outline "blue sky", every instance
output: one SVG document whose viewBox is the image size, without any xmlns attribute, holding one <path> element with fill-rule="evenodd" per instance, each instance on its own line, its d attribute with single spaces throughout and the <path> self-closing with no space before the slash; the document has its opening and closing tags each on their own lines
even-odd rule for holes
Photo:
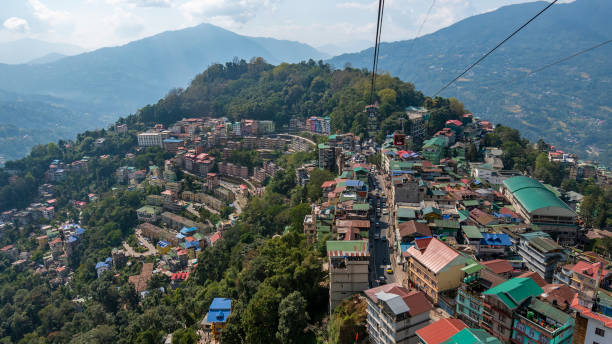
<svg viewBox="0 0 612 344">
<path fill-rule="evenodd" d="M 377 1 L 373 0 L 0 0 L 0 43 L 26 37 L 58 42 L 75 44 L 90 49 L 121 44 L 168 30 L 175 30 L 206 22 L 217 25 L 241 34 L 293 40 L 328 49 L 357 50 L 369 46 L 373 40 L 377 11 Z M 431 0 L 386 0 L 386 7 L 382 41 L 395 41 L 414 37 L 431 4 Z M 437 0 L 432 12 L 422 32 L 426 34 L 454 23 L 469 16 L 490 11 L 504 5 L 527 2 L 531 0 Z"/>
</svg>

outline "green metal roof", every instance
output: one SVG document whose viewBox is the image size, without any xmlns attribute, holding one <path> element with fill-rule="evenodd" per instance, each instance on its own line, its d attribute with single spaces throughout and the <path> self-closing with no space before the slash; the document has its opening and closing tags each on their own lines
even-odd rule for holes
<svg viewBox="0 0 612 344">
<path fill-rule="evenodd" d="M 458 211 L 460 222 L 462 222 L 468 219 L 470 215 L 468 211 L 466 210 L 458 210 Z"/>
<path fill-rule="evenodd" d="M 466 237 L 470 239 L 482 239 L 483 237 L 481 231 L 476 226 L 466 225 L 467 226 L 462 226 L 462 229 Z"/>
<path fill-rule="evenodd" d="M 330 148 L 330 146 L 323 143 L 320 143 L 318 146 L 319 149 L 326 149 Z"/>
<path fill-rule="evenodd" d="M 461 269 L 463 271 L 467 274 L 472 274 L 481 270 L 485 267 L 477 263 L 473 263 L 466 266 Z"/>
<path fill-rule="evenodd" d="M 500 340 L 490 334 L 486 331 L 482 329 L 465 328 L 460 331 L 445 341 L 440 344 L 481 344 L 479 343 L 488 344 L 503 344 Z"/>
<path fill-rule="evenodd" d="M 397 218 L 402 218 L 415 219 L 416 217 L 416 213 L 414 209 L 407 208 L 403 207 L 399 207 L 397 210 L 396 215 L 397 213 Z"/>
<path fill-rule="evenodd" d="M 534 298 L 531 302 L 528 308 L 537 312 L 559 323 L 564 324 L 570 320 L 570 316 L 564 312 L 554 307 L 547 303 Z"/>
<path fill-rule="evenodd" d="M 370 205 L 367 203 L 360 203 L 358 204 L 353 204 L 352 209 L 352 210 L 361 211 L 366 211 L 370 209 Z"/>
<path fill-rule="evenodd" d="M 441 214 L 440 210 L 434 207 L 433 207 L 430 206 L 423 209 L 422 212 L 425 216 L 427 214 L 434 213 L 440 215 L 442 215 Z"/>
<path fill-rule="evenodd" d="M 461 202 L 466 206 L 478 206 L 480 204 L 479 200 L 465 200 Z"/>
<path fill-rule="evenodd" d="M 441 146 L 445 146 L 445 139 L 439 136 L 438 137 L 434 137 L 428 140 L 424 141 L 423 147 L 434 146 L 432 145 Z"/>
<path fill-rule="evenodd" d="M 541 237 L 536 237 L 529 240 L 529 243 L 535 247 L 537 249 L 542 252 L 546 252 L 553 251 L 561 249 L 561 248 L 556 242 L 549 238 Z"/>
<path fill-rule="evenodd" d="M 352 170 L 357 173 L 358 172 L 363 172 L 368 173 L 370 172 L 366 169 L 360 166 L 357 167 Z"/>
<path fill-rule="evenodd" d="M 513 278 L 490 289 L 484 292 L 483 295 L 494 295 L 510 309 L 513 310 L 517 308 L 522 302 L 528 298 L 542 294 L 543 290 L 537 285 L 533 279 L 529 278 Z"/>
<path fill-rule="evenodd" d="M 326 225 L 318 225 L 316 226 L 317 232 L 329 232 L 331 231 L 331 227 Z"/>
<path fill-rule="evenodd" d="M 436 227 L 445 228 L 454 229 L 456 230 L 460 228 L 460 225 L 458 221 L 452 220 L 436 220 L 438 219 L 434 220 L 434 224 Z"/>
<path fill-rule="evenodd" d="M 503 182 L 505 186 L 519 201 L 529 213 L 538 209 L 549 207 L 556 207 L 566 209 L 571 211 L 571 209 L 553 193 L 542 184 L 536 180 L 525 176 L 517 176 L 508 179 Z"/>
</svg>

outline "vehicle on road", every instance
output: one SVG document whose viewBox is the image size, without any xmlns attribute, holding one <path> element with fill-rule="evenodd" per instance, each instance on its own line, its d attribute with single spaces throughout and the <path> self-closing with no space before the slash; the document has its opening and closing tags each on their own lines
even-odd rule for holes
<svg viewBox="0 0 612 344">
<path fill-rule="evenodd" d="M 374 239 L 376 240 L 380 240 L 380 233 L 374 233 Z"/>
<path fill-rule="evenodd" d="M 385 271 L 385 272 L 389 274 L 393 274 L 393 270 L 391 266 L 392 265 L 387 265 Z"/>
</svg>

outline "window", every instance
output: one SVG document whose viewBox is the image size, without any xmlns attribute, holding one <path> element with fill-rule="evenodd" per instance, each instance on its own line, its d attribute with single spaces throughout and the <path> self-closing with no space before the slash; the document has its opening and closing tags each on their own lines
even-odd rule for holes
<svg viewBox="0 0 612 344">
<path fill-rule="evenodd" d="M 605 336 L 605 332 L 604 330 L 600 328 L 596 328 L 595 330 L 595 334 L 599 336 L 603 337 Z"/>
</svg>

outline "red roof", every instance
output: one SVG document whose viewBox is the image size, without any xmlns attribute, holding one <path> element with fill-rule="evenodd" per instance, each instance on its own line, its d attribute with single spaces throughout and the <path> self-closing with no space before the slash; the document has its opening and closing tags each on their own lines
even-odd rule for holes
<svg viewBox="0 0 612 344">
<path fill-rule="evenodd" d="M 510 263 L 506 260 L 500 259 L 498 259 L 480 263 L 495 273 L 500 274 L 508 273 L 513 271 L 513 268 Z"/>
<path fill-rule="evenodd" d="M 457 258 L 460 257 L 460 254 L 436 238 L 428 238 L 429 242 L 423 249 L 421 240 L 415 240 L 416 247 L 412 246 L 406 251 L 426 268 L 436 274 L 442 270 Z"/>
<path fill-rule="evenodd" d="M 412 236 L 431 236 L 432 234 L 430 229 L 428 225 L 423 223 L 417 222 L 413 220 L 399 224 L 399 232 L 401 237 Z"/>
<path fill-rule="evenodd" d="M 221 233 L 218 231 L 212 235 L 209 240 L 211 244 L 215 244 L 214 243 L 221 238 Z"/>
<path fill-rule="evenodd" d="M 6 246 L 1 249 L 0 250 L 0 251 L 4 252 L 8 252 L 6 251 L 10 250 L 15 246 L 11 245 L 8 245 Z"/>
<path fill-rule="evenodd" d="M 578 294 L 576 294 L 572 302 L 571 307 L 579 312 L 580 312 L 581 316 L 590 318 L 598 321 L 603 323 L 605 327 L 612 329 L 612 318 L 599 313 L 593 312 L 590 308 L 580 305 L 579 302 Z"/>
<path fill-rule="evenodd" d="M 531 278 L 538 286 L 543 287 L 548 283 L 536 272 L 531 271 L 522 274 L 518 276 L 515 277 L 520 278 Z"/>
<path fill-rule="evenodd" d="M 608 273 L 608 271 L 602 268 L 602 263 L 598 262 L 593 264 L 589 264 L 589 263 L 584 261 L 580 261 L 572 267 L 571 270 L 577 273 L 592 279 L 600 279 Z M 595 277 L 599 276 L 599 278 Z"/>
<path fill-rule="evenodd" d="M 171 280 L 187 280 L 190 274 L 189 272 L 178 272 L 176 273 L 172 273 L 171 278 Z"/>
<path fill-rule="evenodd" d="M 458 319 L 450 318 L 443 318 L 431 324 L 416 331 L 417 336 L 426 344 L 437 344 L 441 343 L 445 341 L 463 329 L 468 327 L 464 322 Z"/>
<path fill-rule="evenodd" d="M 410 316 L 415 316 L 431 310 L 433 306 L 426 297 L 424 293 L 419 291 L 411 291 L 397 283 L 388 284 L 366 290 L 364 292 L 368 298 L 377 304 L 378 300 L 376 295 L 382 292 L 399 295 L 410 309 L 409 312 Z"/>
<path fill-rule="evenodd" d="M 334 180 L 330 180 L 332 181 L 326 181 L 320 186 L 323 188 L 328 188 L 333 186 L 336 185 L 337 182 Z"/>
<path fill-rule="evenodd" d="M 457 120 L 447 120 L 445 124 L 447 125 L 449 124 L 453 124 L 457 126 L 462 126 L 463 123 L 461 121 Z"/>
</svg>

